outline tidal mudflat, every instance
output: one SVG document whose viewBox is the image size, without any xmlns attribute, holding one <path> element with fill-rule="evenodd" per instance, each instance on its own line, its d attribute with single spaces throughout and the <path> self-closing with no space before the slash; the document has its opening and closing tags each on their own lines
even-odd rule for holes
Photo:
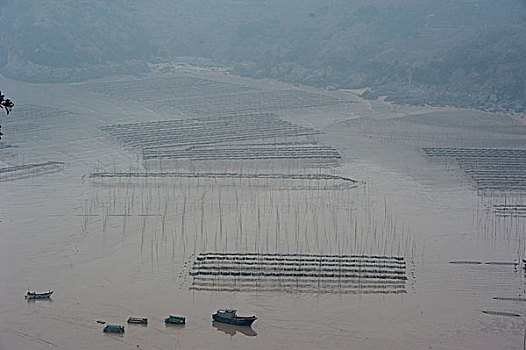
<svg viewBox="0 0 526 350">
<path fill-rule="evenodd" d="M 518 117 L 458 109 L 400 106 L 381 101 L 366 101 L 351 93 L 298 87 L 269 81 L 251 80 L 208 71 L 184 71 L 144 77 L 115 77 L 75 84 L 28 84 L 2 79 L 2 84 L 16 104 L 12 117 L 2 122 L 4 134 L 0 149 L 0 236 L 1 349 L 184 348 L 270 348 L 515 349 L 523 345 L 526 311 L 523 263 L 526 226 L 524 180 L 525 126 Z M 210 314 L 228 306 L 259 318 L 249 331 L 212 324 Z M 149 317 L 148 327 L 127 326 L 123 336 L 105 335 L 98 320 L 121 325 L 132 315 Z M 27 302 L 22 298 L 27 288 L 55 291 L 52 300 Z M 170 314 L 186 315 L 186 327 L 166 327 L 162 320 Z"/>
</svg>

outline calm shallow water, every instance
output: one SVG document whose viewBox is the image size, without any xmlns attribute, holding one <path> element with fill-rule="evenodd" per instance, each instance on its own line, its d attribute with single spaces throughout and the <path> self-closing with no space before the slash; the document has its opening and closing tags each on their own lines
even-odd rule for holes
<svg viewBox="0 0 526 350">
<path fill-rule="evenodd" d="M 356 103 L 279 112 L 285 120 L 326 131 L 322 140 L 343 154 L 339 167 L 313 170 L 331 172 L 361 181 L 356 187 L 346 189 L 295 187 L 295 183 L 224 180 L 197 181 L 189 179 L 94 181 L 88 174 L 98 171 L 141 169 L 142 164 L 134 153 L 104 137 L 95 127 L 119 123 L 142 122 L 169 119 L 169 115 L 126 102 L 114 96 L 103 96 L 67 85 L 32 85 L 3 80 L 9 96 L 17 103 L 12 119 L 4 124 L 5 141 L 18 147 L 1 151 L 2 162 L 11 165 L 55 161 L 65 162 L 64 170 L 0 182 L 0 281 L 0 321 L 0 349 L 61 349 L 198 348 L 373 348 L 414 349 L 429 348 L 516 349 L 522 344 L 526 303 L 493 299 L 497 297 L 524 297 L 524 273 L 520 267 L 484 264 L 492 261 L 512 262 L 523 257 L 524 219 L 518 218 L 496 222 L 484 209 L 484 200 L 494 203 L 525 198 L 512 193 L 503 197 L 477 194 L 469 178 L 453 166 L 426 159 L 419 150 L 422 145 L 436 142 L 422 136 L 415 141 L 406 137 L 412 130 L 392 131 L 389 138 L 371 136 L 383 134 L 371 124 L 362 129 L 335 123 L 362 116 L 374 120 L 414 114 L 422 110 L 354 99 Z M 367 294 L 260 292 L 212 292 L 188 290 L 193 278 L 188 274 L 195 254 L 212 251 L 341 254 L 371 253 L 404 256 L 407 262 L 406 294 Z M 212 326 L 210 315 L 222 307 L 236 307 L 242 315 L 258 315 L 252 329 L 257 335 Z M 98 320 L 121 324 L 131 315 L 149 317 L 148 327 L 127 326 L 124 336 L 104 335 Z M 23 296 L 28 287 L 39 290 L 55 289 L 52 301 L 25 302 Z M 56 111 L 39 108 L 39 123 L 15 114 L 31 105 L 55 107 Z M 447 134 L 449 142 L 480 143 L 474 131 Z M 184 327 L 166 327 L 162 320 L 169 314 L 185 315 L 189 323 Z M 510 317 L 486 314 L 481 311 L 514 312 L 523 317 Z M 245 163 L 242 172 L 261 171 L 261 164 Z M 271 90 L 273 83 L 249 81 L 249 85 Z M 450 261 L 478 261 L 482 264 L 450 264 Z M 234 77 L 213 77 L 238 82 Z"/>
</svg>

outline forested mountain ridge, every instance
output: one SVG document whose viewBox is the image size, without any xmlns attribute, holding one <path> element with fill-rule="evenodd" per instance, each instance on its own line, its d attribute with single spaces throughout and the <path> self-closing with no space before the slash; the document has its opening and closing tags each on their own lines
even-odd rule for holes
<svg viewBox="0 0 526 350">
<path fill-rule="evenodd" d="M 450 104 L 467 107 L 524 110 L 526 97 L 526 2 L 522 0 L 458 0 L 454 1 L 404 0 L 393 2 L 384 0 L 356 1 L 335 0 L 328 2 L 316 0 L 158 0 L 152 1 L 114 0 L 110 2 L 88 1 L 74 1 L 2 0 L 0 4 L 0 32 L 5 43 L 0 49 L 0 73 L 11 78 L 35 81 L 70 81 L 116 73 L 147 71 L 146 61 L 170 60 L 178 56 L 202 57 L 233 68 L 233 73 L 255 77 L 267 77 L 298 84 L 339 88 L 371 88 L 367 96 L 373 98 L 384 95 L 393 100 L 406 103 Z"/>
<path fill-rule="evenodd" d="M 0 48 L 0 61 L 3 75 L 17 79 L 32 81 L 66 81 L 81 80 L 91 76 L 99 76 L 128 70 L 133 65 L 144 71 L 146 65 L 140 62 L 151 57 L 149 51 L 153 48 L 148 43 L 146 32 L 137 20 L 141 15 L 135 7 L 130 5 L 123 7 L 127 2 L 123 1 L 64 1 L 4 0 L 0 14 L 0 29 L 4 43 Z"/>
</svg>

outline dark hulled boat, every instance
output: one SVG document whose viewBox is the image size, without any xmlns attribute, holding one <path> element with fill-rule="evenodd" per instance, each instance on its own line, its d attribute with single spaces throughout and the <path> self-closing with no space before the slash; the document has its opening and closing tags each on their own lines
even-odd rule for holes
<svg viewBox="0 0 526 350">
<path fill-rule="evenodd" d="M 173 316 L 171 315 L 165 319 L 165 324 L 170 325 L 183 325 L 187 322 L 186 321 L 185 317 L 179 316 Z"/>
<path fill-rule="evenodd" d="M 237 316 L 237 310 L 233 309 L 226 309 L 222 310 L 218 310 L 212 317 L 214 321 L 226 323 L 239 326 L 250 326 L 258 318 L 255 316 Z"/>
<path fill-rule="evenodd" d="M 125 332 L 124 326 L 118 325 L 106 325 L 103 330 L 104 333 L 124 333 L 124 330 Z"/>
<path fill-rule="evenodd" d="M 134 324 L 139 324 L 146 325 L 148 322 L 148 318 L 128 317 L 127 323 Z"/>
<path fill-rule="evenodd" d="M 34 292 L 28 291 L 25 296 L 25 298 L 29 300 L 40 299 L 49 299 L 53 293 L 52 289 L 47 292 Z"/>
</svg>

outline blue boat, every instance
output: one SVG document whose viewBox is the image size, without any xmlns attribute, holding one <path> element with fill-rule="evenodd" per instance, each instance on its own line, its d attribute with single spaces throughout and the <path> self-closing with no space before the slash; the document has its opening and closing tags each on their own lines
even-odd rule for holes
<svg viewBox="0 0 526 350">
<path fill-rule="evenodd" d="M 106 325 L 104 329 L 103 330 L 104 333 L 124 333 L 125 331 L 124 326 L 118 325 Z"/>
<path fill-rule="evenodd" d="M 171 315 L 165 319 L 165 324 L 170 325 L 183 325 L 187 322 L 186 321 L 185 317 L 179 316 L 173 316 Z"/>
<path fill-rule="evenodd" d="M 258 318 L 255 316 L 237 316 L 237 310 L 233 309 L 225 309 L 223 310 L 219 310 L 214 314 L 212 316 L 213 320 L 219 322 L 240 326 L 250 326 Z"/>
</svg>

